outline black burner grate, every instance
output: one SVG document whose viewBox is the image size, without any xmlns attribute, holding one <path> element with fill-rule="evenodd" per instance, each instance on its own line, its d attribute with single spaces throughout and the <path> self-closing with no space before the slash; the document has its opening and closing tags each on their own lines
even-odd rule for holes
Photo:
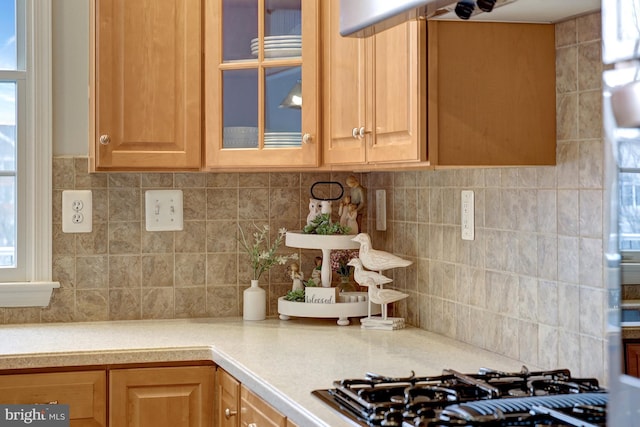
<svg viewBox="0 0 640 427">
<path fill-rule="evenodd" d="M 452 413 L 467 419 L 473 419 L 473 417 L 495 414 L 497 410 L 507 414 L 527 412 L 534 406 L 542 406 L 547 408 L 556 409 L 570 407 L 578 405 L 606 405 L 607 401 L 607 393 L 579 393 L 581 394 L 565 395 L 534 396 L 519 398 L 509 398 L 469 402 L 462 404 L 450 405 L 445 410 L 447 414 Z"/>
</svg>

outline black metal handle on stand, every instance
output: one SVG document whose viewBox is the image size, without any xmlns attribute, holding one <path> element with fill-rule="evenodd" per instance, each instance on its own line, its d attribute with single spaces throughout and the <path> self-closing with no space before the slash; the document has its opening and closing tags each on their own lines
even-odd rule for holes
<svg viewBox="0 0 640 427">
<path fill-rule="evenodd" d="M 343 197 L 344 193 L 344 188 L 342 184 L 336 181 L 319 181 L 314 183 L 311 187 L 310 192 L 312 198 L 317 200 L 326 201 L 332 201 L 339 200 Z M 340 194 L 338 197 L 332 198 L 321 198 L 314 195 L 313 190 L 314 192 L 314 187 L 319 184 L 323 184 L 330 185 L 335 184 L 339 186 L 340 188 Z"/>
</svg>

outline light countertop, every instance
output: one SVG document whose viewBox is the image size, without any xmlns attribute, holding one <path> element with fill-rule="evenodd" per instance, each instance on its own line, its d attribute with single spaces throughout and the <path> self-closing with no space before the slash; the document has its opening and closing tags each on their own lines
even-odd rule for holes
<svg viewBox="0 0 640 427">
<path fill-rule="evenodd" d="M 0 369 L 6 369 L 181 361 L 212 360 L 300 426 L 325 426 L 336 427 L 353 425 L 309 393 L 313 390 L 331 387 L 334 380 L 346 378 L 362 378 L 367 371 L 390 376 L 407 376 L 414 370 L 417 375 L 436 375 L 446 368 L 475 373 L 481 366 L 510 371 L 520 371 L 522 364 L 518 361 L 416 328 L 408 328 L 394 331 L 362 330 L 356 318 L 350 326 L 337 326 L 334 320 L 298 319 L 283 321 L 275 319 L 253 322 L 233 319 L 198 319 L 10 325 L 0 325 Z"/>
</svg>

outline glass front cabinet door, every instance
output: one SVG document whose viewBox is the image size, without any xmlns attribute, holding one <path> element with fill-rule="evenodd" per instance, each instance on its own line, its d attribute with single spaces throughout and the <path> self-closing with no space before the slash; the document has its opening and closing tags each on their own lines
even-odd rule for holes
<svg viewBox="0 0 640 427">
<path fill-rule="evenodd" d="M 290 167 L 312 167 L 318 165 L 320 148 L 318 134 L 319 119 L 318 84 L 319 48 L 318 43 L 319 19 L 318 0 L 207 0 L 205 12 L 205 137 L 206 169 L 237 168 L 259 166 Z"/>
</svg>

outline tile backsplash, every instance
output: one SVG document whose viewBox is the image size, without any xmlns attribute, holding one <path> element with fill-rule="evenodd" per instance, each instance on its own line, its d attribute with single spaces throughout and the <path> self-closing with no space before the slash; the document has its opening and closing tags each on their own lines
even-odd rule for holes
<svg viewBox="0 0 640 427">
<path fill-rule="evenodd" d="M 251 236 L 253 225 L 269 224 L 274 235 L 281 226 L 294 231 L 306 223 L 310 186 L 317 181 L 337 180 L 344 182 L 347 174 L 253 173 L 87 173 L 87 158 L 58 157 L 54 159 L 54 190 L 53 225 L 54 279 L 60 281 L 62 287 L 55 295 L 51 307 L 40 314 L 27 310 L 12 310 L 5 321 L 76 321 L 239 316 L 242 308 L 241 292 L 251 282 L 246 254 L 239 249 L 237 238 L 238 226 Z M 146 190 L 174 188 L 183 190 L 184 226 L 183 231 L 161 232 L 145 231 L 144 194 Z M 61 230 L 61 192 L 68 189 L 92 189 L 94 205 L 93 232 L 85 234 L 64 234 Z M 277 315 L 277 297 L 284 295 L 291 285 L 285 266 L 276 266 L 260 280 L 268 291 L 271 315 Z M 313 268 L 311 254 L 302 253 L 302 270 L 310 272 Z M 283 246 L 281 251 L 298 252 Z"/>
<path fill-rule="evenodd" d="M 412 324 L 545 368 L 569 367 L 574 374 L 606 378 L 606 343 L 605 324 L 606 294 L 603 276 L 603 142 L 601 107 L 601 73 L 600 13 L 596 13 L 556 24 L 557 166 L 490 169 L 463 169 L 426 172 L 371 173 L 368 190 L 386 189 L 390 218 L 388 232 L 371 232 L 375 246 L 414 260 L 413 267 L 396 272 L 396 285 L 402 284 L 410 297 L 398 304 L 402 315 Z M 463 241 L 460 234 L 460 199 L 462 190 L 473 190 L 475 194 L 475 241 Z"/>
<path fill-rule="evenodd" d="M 602 263 L 603 173 L 601 101 L 600 14 L 592 14 L 556 24 L 557 128 L 557 167 L 499 168 L 403 172 L 379 172 L 357 175 L 369 192 L 368 230 L 375 230 L 374 190 L 387 190 L 387 232 L 371 231 L 374 248 L 387 250 L 414 261 L 412 267 L 391 271 L 397 286 L 411 295 L 393 308 L 411 324 L 545 368 L 569 367 L 575 374 L 605 378 L 606 347 L 604 314 L 606 305 Z M 54 162 L 53 197 L 53 272 L 60 285 L 49 308 L 2 309 L 4 323 L 13 323 L 240 316 L 243 290 L 250 281 L 244 253 L 238 251 L 236 236 L 238 225 L 246 229 L 253 223 L 298 230 L 306 221 L 310 185 L 317 181 L 335 180 L 344 183 L 348 173 L 87 173 L 87 157 L 55 157 Z M 165 188 L 183 189 L 185 230 L 173 232 L 146 232 L 144 226 L 144 190 Z M 61 230 L 61 192 L 68 189 L 91 189 L 93 193 L 93 232 L 85 234 L 63 234 Z M 463 241 L 460 237 L 460 193 L 462 189 L 475 191 L 475 241 Z M 284 267 L 276 267 L 261 282 L 268 291 L 270 316 L 277 316 L 276 302 L 292 285 Z M 302 269 L 307 278 L 316 254 L 311 251 L 302 253 Z"/>
</svg>

